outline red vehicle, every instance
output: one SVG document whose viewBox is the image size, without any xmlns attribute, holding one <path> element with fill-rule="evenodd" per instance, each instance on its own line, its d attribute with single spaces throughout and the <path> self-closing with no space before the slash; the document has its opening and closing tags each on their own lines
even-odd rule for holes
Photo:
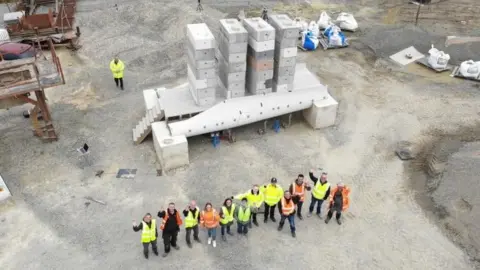
<svg viewBox="0 0 480 270">
<path fill-rule="evenodd" d="M 8 61 L 21 59 L 35 57 L 36 53 L 36 50 L 34 46 L 28 44 L 16 43 L 9 42 L 7 43 L 0 44 L 0 55 L 1 59 L 0 60 L 6 60 Z"/>
</svg>

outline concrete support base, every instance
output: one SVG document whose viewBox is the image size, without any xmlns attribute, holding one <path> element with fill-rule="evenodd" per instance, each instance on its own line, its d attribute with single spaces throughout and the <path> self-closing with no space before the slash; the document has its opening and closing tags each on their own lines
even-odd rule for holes
<svg viewBox="0 0 480 270">
<path fill-rule="evenodd" d="M 169 129 L 165 121 L 157 122 L 152 124 L 152 130 L 154 145 L 155 150 L 159 161 L 163 170 L 166 171 L 184 166 L 189 165 L 189 161 L 188 144 L 186 136 L 182 135 L 178 136 L 171 136 Z"/>
<path fill-rule="evenodd" d="M 315 129 L 319 129 L 335 125 L 336 116 L 337 114 L 338 102 L 333 99 L 329 94 L 322 100 L 318 100 L 314 101 L 313 105 L 309 109 L 303 110 L 303 115 L 306 121 Z"/>
<path fill-rule="evenodd" d="M 3 179 L 1 175 L 0 176 L 0 202 L 3 201 L 4 201 L 11 197 L 11 194 Z"/>
</svg>

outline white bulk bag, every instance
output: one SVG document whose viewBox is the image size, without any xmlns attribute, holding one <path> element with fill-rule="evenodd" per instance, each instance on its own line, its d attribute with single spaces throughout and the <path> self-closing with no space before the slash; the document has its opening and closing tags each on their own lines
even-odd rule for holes
<svg viewBox="0 0 480 270">
<path fill-rule="evenodd" d="M 322 11 L 320 15 L 319 20 L 318 19 L 317 23 L 320 29 L 325 29 L 329 27 L 329 26 L 333 24 L 332 21 L 331 17 L 324 11 Z"/>
<path fill-rule="evenodd" d="M 318 24 L 314 21 L 311 21 L 308 27 L 308 30 L 312 32 L 312 34 L 316 37 L 318 37 L 320 32 Z"/>
<path fill-rule="evenodd" d="M 336 20 L 336 23 L 341 29 L 345 30 L 354 31 L 358 28 L 358 24 L 353 15 L 349 13 L 348 13 L 343 12 L 339 14 Z"/>
<path fill-rule="evenodd" d="M 328 38 L 328 42 L 330 46 L 343 46 L 343 40 L 340 34 L 339 35 L 340 31 L 339 27 L 333 26 L 331 30 L 330 34 Z"/>
<path fill-rule="evenodd" d="M 473 60 L 469 60 L 461 63 L 459 70 L 461 75 L 464 77 L 469 78 L 478 79 L 480 75 L 480 62 L 474 62 Z"/>
<path fill-rule="evenodd" d="M 430 54 L 428 61 L 429 65 L 435 69 L 445 69 L 447 66 L 450 59 L 450 56 L 442 51 L 437 50 L 432 44 L 432 46 L 428 53 Z"/>
</svg>

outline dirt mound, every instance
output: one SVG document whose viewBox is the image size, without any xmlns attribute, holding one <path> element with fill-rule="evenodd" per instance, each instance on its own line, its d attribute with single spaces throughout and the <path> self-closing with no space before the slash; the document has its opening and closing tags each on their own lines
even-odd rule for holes
<svg viewBox="0 0 480 270">
<path fill-rule="evenodd" d="M 417 199 L 428 215 L 438 222 L 438 224 L 449 238 L 466 252 L 478 268 L 480 268 L 480 196 L 477 191 L 478 187 L 478 175 L 480 175 L 480 123 L 473 127 L 461 128 L 454 132 L 448 134 L 435 131 L 430 134 L 430 139 L 421 142 L 417 159 L 410 164 L 411 184 L 418 192 Z"/>
</svg>

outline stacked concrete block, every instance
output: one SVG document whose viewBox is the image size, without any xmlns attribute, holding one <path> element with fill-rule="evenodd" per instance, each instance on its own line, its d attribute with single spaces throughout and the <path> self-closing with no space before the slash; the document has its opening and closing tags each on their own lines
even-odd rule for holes
<svg viewBox="0 0 480 270">
<path fill-rule="evenodd" d="M 245 96 L 246 64 L 246 59 L 248 40 L 248 35 L 247 31 L 237 19 L 222 19 L 220 22 L 220 32 L 218 42 L 217 61 L 218 59 L 218 73 L 219 83 L 226 97 L 229 98 L 240 97 Z"/>
<path fill-rule="evenodd" d="M 253 94 L 262 94 L 271 93 L 273 85 L 274 63 L 275 33 L 275 29 L 261 18 L 248 18 L 242 21 L 249 35 L 248 41 L 247 60 L 247 74 L 246 85 L 247 91 Z"/>
<path fill-rule="evenodd" d="M 299 29 L 296 25 L 294 21 L 284 14 L 275 14 L 269 16 L 269 22 L 275 29 L 275 58 L 274 65 L 273 88 L 273 92 L 288 92 L 293 90 L 293 85 L 295 70 L 297 51 L 297 42 Z"/>
<path fill-rule="evenodd" d="M 197 105 L 202 106 L 214 104 L 216 99 L 216 92 L 217 82 L 215 53 L 216 43 L 214 36 L 206 24 L 203 23 L 199 24 L 187 24 L 187 70 L 189 86 L 190 91 Z"/>
</svg>

